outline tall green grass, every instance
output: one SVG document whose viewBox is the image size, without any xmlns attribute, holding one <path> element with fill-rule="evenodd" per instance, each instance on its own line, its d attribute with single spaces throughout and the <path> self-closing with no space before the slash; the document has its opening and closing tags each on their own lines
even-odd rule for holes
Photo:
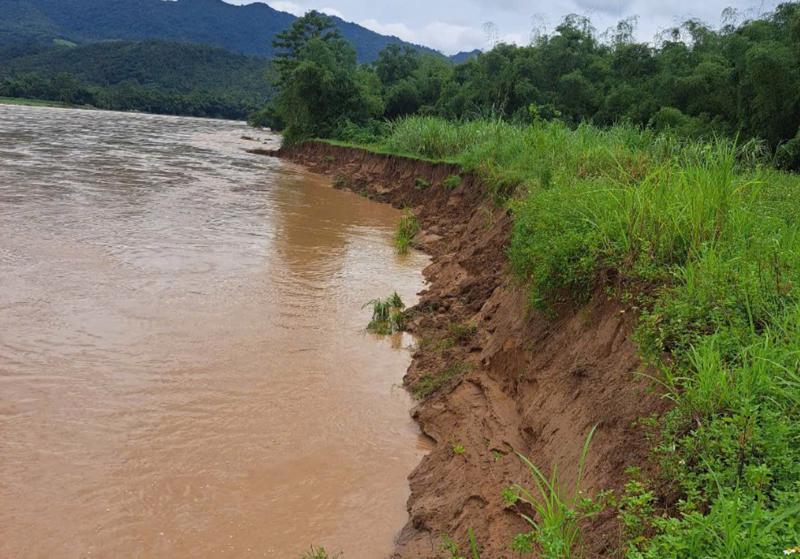
<svg viewBox="0 0 800 559">
<path fill-rule="evenodd" d="M 532 306 L 548 312 L 587 300 L 598 288 L 611 287 L 641 311 L 636 337 L 643 358 L 658 371 L 654 376 L 675 407 L 660 423 L 660 436 L 654 450 L 661 463 L 661 484 L 680 497 L 676 506 L 644 520 L 652 539 L 629 546 L 629 557 L 776 557 L 800 544 L 800 415 L 800 178 L 771 169 L 756 144 L 740 145 L 724 139 L 701 143 L 623 125 L 602 129 L 584 124 L 573 130 L 562 124 L 543 122 L 524 127 L 497 120 L 450 122 L 430 117 L 410 117 L 394 123 L 373 149 L 453 162 L 483 178 L 513 211 L 514 223 L 508 254 L 513 270 L 527 284 Z"/>
<path fill-rule="evenodd" d="M 410 210 L 406 210 L 398 223 L 395 233 L 394 240 L 395 248 L 398 254 L 407 254 L 411 246 L 411 242 L 420 229 L 419 219 Z"/>
<path fill-rule="evenodd" d="M 384 299 L 379 298 L 368 301 L 364 306 L 372 309 L 372 315 L 367 327 L 367 331 L 380 335 L 389 335 L 403 330 L 405 323 L 405 317 L 404 313 L 405 305 L 397 293 L 393 292 L 390 296 Z"/>
<path fill-rule="evenodd" d="M 546 476 L 529 458 L 519 453 L 516 454 L 529 470 L 535 486 L 535 491 L 531 491 L 522 485 L 516 485 L 507 493 L 509 502 L 521 501 L 529 505 L 536 513 L 535 517 L 520 514 L 532 528 L 531 537 L 538 545 L 543 559 L 570 559 L 583 556 L 583 542 L 581 530 L 581 523 L 598 512 L 591 500 L 583 496 L 581 489 L 587 455 L 596 427 L 593 427 L 586 439 L 580 456 L 576 479 L 572 487 L 568 489 L 559 475 L 557 465 L 552 468 L 550 475 Z"/>
</svg>

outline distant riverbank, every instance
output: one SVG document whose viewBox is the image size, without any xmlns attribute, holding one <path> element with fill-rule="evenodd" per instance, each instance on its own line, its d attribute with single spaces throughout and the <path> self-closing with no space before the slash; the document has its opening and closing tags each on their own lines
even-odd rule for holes
<svg viewBox="0 0 800 559">
<path fill-rule="evenodd" d="M 70 105 L 61 102 L 37 99 L 18 98 L 6 97 L 0 97 L 0 104 L 11 105 L 41 106 L 45 107 L 68 108 L 93 108 L 93 107 Z"/>
<path fill-rule="evenodd" d="M 217 117 L 212 117 L 181 115 L 166 114 L 142 111 L 113 109 L 102 108 L 91 105 L 86 105 L 68 104 L 56 101 L 37 99 L 22 98 L 0 97 L 0 106 L 4 105 L 68 109 L 76 109 L 90 111 L 100 111 L 112 113 L 137 114 L 181 118 L 199 119 L 232 122 L 242 122 L 244 121 Z"/>
</svg>

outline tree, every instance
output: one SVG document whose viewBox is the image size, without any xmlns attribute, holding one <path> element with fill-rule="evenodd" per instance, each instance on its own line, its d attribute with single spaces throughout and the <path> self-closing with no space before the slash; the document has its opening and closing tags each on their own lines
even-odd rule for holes
<svg viewBox="0 0 800 559">
<path fill-rule="evenodd" d="M 331 19 L 327 16 L 315 10 L 311 10 L 302 17 L 295 20 L 291 27 L 277 34 L 271 44 L 277 50 L 273 63 L 277 72 L 277 78 L 276 85 L 280 86 L 291 77 L 291 73 L 298 65 L 309 42 L 313 39 L 319 39 L 327 43 L 338 43 L 342 41 L 342 37 Z"/>
<path fill-rule="evenodd" d="M 290 143 L 312 137 L 330 137 L 337 128 L 349 122 L 362 123 L 381 113 L 383 108 L 378 90 L 378 82 L 370 71 L 358 68 L 354 49 L 334 30 L 332 19 L 313 11 L 295 21 L 291 27 L 276 38 L 275 47 L 284 49 L 276 60 L 277 79 L 276 84 L 278 92 L 274 100 L 276 122 L 283 123 L 284 140 Z"/>
<path fill-rule="evenodd" d="M 388 88 L 396 83 L 409 77 L 420 65 L 420 55 L 416 50 L 407 45 L 390 44 L 379 53 L 378 59 L 375 63 L 375 70 L 383 85 Z"/>
</svg>

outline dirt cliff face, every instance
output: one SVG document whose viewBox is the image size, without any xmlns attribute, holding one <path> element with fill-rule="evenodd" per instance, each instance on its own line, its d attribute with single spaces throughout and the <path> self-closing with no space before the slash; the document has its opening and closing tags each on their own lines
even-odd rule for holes
<svg viewBox="0 0 800 559">
<path fill-rule="evenodd" d="M 506 254 L 511 225 L 510 212 L 496 205 L 481 181 L 451 165 L 432 163 L 311 142 L 276 154 L 332 177 L 335 185 L 399 207 L 409 208 L 418 216 L 422 229 L 415 239 L 416 246 L 432 255 L 432 262 L 424 272 L 428 285 L 412 312 L 409 328 L 420 341 L 405 379 L 408 389 L 422 397 L 412 413 L 422 431 L 436 442 L 435 448 L 410 475 L 409 521 L 398 538 L 395 558 L 427 558 L 450 557 L 442 549 L 442 536 L 449 535 L 466 555 L 469 528 L 473 530 L 484 559 L 518 556 L 508 549 L 513 536 L 529 529 L 518 513 L 525 510 L 506 506 L 501 491 L 516 482 L 533 490 L 533 479 L 513 451 L 522 452 L 547 474 L 556 466 L 565 485 L 572 491 L 583 444 L 593 426 L 597 426 L 587 462 L 582 491 L 621 490 L 626 466 L 647 464 L 648 447 L 643 429 L 636 426 L 637 419 L 663 411 L 664 403 L 633 375 L 641 366 L 630 335 L 635 321 L 633 313 L 599 291 L 589 304 L 581 308 L 566 310 L 557 318 L 546 318 L 528 308 L 524 289 L 509 271 Z M 614 513 L 605 512 L 583 526 L 587 557 L 616 557 L 621 535 Z M 448 188 L 444 183 L 452 175 L 461 175 L 460 185 Z"/>
</svg>

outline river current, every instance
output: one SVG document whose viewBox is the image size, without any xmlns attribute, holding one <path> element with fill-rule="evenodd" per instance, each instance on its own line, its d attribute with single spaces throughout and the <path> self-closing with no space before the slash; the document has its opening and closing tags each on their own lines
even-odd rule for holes
<svg viewBox="0 0 800 559">
<path fill-rule="evenodd" d="M 332 188 L 328 181 L 281 160 L 248 154 L 246 148 L 277 146 L 278 138 L 239 123 L 187 118 L 0 105 L 0 558 L 143 557 L 297 557 L 313 544 L 344 553 L 346 559 L 385 557 L 406 520 L 407 476 L 427 449 L 408 413 L 411 402 L 399 383 L 410 360 L 408 337 L 378 338 L 363 331 L 370 315 L 363 303 L 396 290 L 410 304 L 422 285 L 423 254 L 395 255 L 391 235 L 401 214 L 396 210 Z"/>
</svg>

